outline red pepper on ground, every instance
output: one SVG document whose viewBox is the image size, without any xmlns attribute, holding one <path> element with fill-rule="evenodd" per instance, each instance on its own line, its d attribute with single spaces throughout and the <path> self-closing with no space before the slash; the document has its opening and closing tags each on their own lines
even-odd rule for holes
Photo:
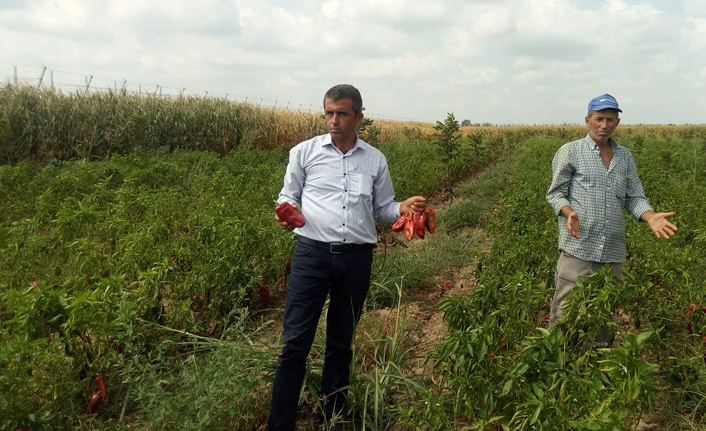
<svg viewBox="0 0 706 431">
<path fill-rule="evenodd" d="M 260 297 L 263 302 L 269 302 L 270 298 L 270 293 L 268 288 L 266 284 L 264 283 L 259 287 L 259 291 Z"/>
<path fill-rule="evenodd" d="M 304 227 L 305 221 L 301 214 L 290 204 L 288 202 L 284 202 L 276 207 L 275 211 L 279 219 L 286 222 L 296 228 Z"/>
<path fill-rule="evenodd" d="M 92 414 L 96 412 L 100 403 L 107 399 L 106 389 L 105 386 L 103 376 L 99 375 L 95 380 L 99 387 L 100 392 L 96 392 L 91 395 L 86 412 L 84 413 L 87 415 Z"/>
</svg>

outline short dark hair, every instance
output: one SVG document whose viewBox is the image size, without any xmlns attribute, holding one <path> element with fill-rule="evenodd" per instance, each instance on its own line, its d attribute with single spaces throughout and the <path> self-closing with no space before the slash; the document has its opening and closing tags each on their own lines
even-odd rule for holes
<svg viewBox="0 0 706 431">
<path fill-rule="evenodd" d="M 352 109 L 356 115 L 360 114 L 363 110 L 363 104 L 361 95 L 358 89 L 351 85 L 345 84 L 339 84 L 329 89 L 324 96 L 324 105 L 326 99 L 330 99 L 335 102 L 341 100 L 350 98 L 352 101 Z"/>
</svg>

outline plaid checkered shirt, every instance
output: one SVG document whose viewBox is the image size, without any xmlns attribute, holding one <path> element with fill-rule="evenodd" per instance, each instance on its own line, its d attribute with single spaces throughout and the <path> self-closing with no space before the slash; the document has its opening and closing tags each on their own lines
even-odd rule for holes
<svg viewBox="0 0 706 431">
<path fill-rule="evenodd" d="M 638 176 L 634 159 L 629 150 L 619 145 L 611 138 L 609 142 L 613 151 L 613 157 L 607 169 L 600 155 L 599 148 L 587 134 L 585 138 L 565 144 L 557 151 L 552 162 L 552 183 L 546 195 L 547 200 L 558 216 L 559 234 L 558 244 L 560 250 L 584 260 L 603 263 L 626 261 L 625 219 L 624 210 L 628 211 L 634 219 L 639 221 L 644 212 L 653 209 L 645 196 L 643 188 Z M 565 218 L 559 215 L 561 208 L 568 205 L 579 215 L 579 239 L 574 238 L 568 231 Z"/>
</svg>

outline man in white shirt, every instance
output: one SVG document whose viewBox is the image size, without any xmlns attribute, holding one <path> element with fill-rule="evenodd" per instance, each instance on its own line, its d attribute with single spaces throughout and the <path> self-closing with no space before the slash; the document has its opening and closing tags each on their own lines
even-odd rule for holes
<svg viewBox="0 0 706 431">
<path fill-rule="evenodd" d="M 323 415 L 326 422 L 342 412 L 344 404 L 343 388 L 349 385 L 349 369 L 352 357 L 351 341 L 369 288 L 373 250 L 377 241 L 375 221 L 391 224 L 407 211 L 424 211 L 427 200 L 421 196 L 414 196 L 402 202 L 394 202 L 394 192 L 385 156 L 380 151 L 359 139 L 356 129 L 363 118 L 362 96 L 354 86 L 338 85 L 331 88 L 324 97 L 325 122 L 329 133 L 298 144 L 291 150 L 283 187 L 277 202 L 290 202 L 303 214 L 305 225 L 297 229 L 276 217 L 282 229 L 294 231 L 299 237 L 294 253 L 283 322 L 283 349 L 279 359 L 273 387 L 272 407 L 268 424 L 270 430 L 294 430 L 300 390 L 305 372 L 306 362 L 326 297 L 330 296 L 327 318 L 326 350 L 322 378 Z"/>
</svg>

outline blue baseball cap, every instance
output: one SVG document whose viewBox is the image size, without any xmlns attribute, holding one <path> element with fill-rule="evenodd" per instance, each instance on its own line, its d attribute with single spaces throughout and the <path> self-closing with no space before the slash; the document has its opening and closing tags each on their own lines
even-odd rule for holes
<svg viewBox="0 0 706 431">
<path fill-rule="evenodd" d="M 588 107 L 588 111 L 599 111 L 605 109 L 614 109 L 620 112 L 623 112 L 619 107 L 617 100 L 609 94 L 604 94 L 594 98 L 589 102 Z"/>
</svg>

